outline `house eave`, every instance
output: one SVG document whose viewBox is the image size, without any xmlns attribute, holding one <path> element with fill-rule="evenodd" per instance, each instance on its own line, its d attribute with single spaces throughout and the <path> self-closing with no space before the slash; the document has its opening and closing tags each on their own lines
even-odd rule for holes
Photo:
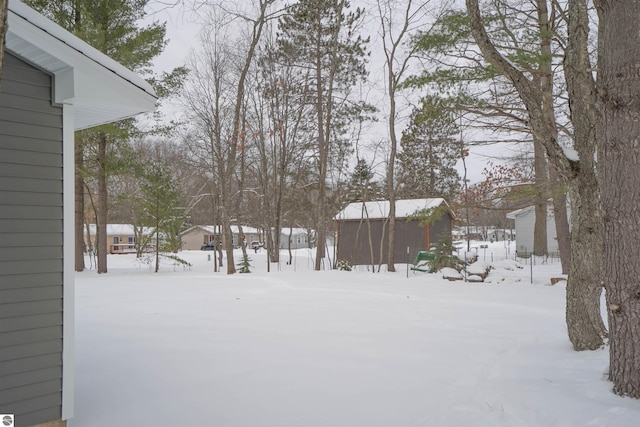
<svg viewBox="0 0 640 427">
<path fill-rule="evenodd" d="M 59 104 L 69 104 L 74 106 L 74 128 L 78 130 L 123 119 L 154 110 L 157 98 L 153 88 L 144 79 L 17 0 L 10 0 L 8 10 L 8 31 L 6 37 L 6 50 L 54 76 L 55 82 L 54 101 Z"/>
</svg>

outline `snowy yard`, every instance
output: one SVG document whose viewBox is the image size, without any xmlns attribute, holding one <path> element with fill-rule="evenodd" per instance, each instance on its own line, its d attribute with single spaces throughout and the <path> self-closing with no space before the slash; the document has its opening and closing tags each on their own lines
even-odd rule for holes
<svg viewBox="0 0 640 427">
<path fill-rule="evenodd" d="M 230 275 L 214 273 L 208 252 L 186 251 L 179 254 L 194 265 L 186 271 L 165 265 L 157 275 L 136 263 L 133 255 L 115 255 L 109 257 L 109 273 L 101 276 L 90 270 L 76 275 L 76 410 L 70 427 L 115 426 L 294 426 L 435 426 L 605 426 L 628 427 L 640 425 L 640 402 L 614 396 L 605 377 L 609 350 L 577 353 L 570 348 L 564 321 L 564 282 L 549 287 L 549 278 L 559 276 L 558 262 L 533 266 L 533 285 L 530 281 L 531 267 L 515 268 L 513 260 L 496 261 L 486 283 L 451 282 L 423 272 L 406 277 L 405 264 L 395 273 L 325 271 L 313 272 L 305 250 L 299 250 L 293 265 L 272 265 L 272 273 L 266 273 L 265 253 L 251 254 L 254 273 Z M 494 243 L 495 254 L 504 252 Z"/>
</svg>

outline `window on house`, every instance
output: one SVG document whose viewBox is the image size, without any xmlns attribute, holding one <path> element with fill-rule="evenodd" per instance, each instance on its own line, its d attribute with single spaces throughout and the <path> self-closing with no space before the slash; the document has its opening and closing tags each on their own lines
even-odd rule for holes
<svg viewBox="0 0 640 427">
<path fill-rule="evenodd" d="M 119 244 L 119 238 L 120 237 L 117 236 L 113 237 L 113 244 Z"/>
</svg>

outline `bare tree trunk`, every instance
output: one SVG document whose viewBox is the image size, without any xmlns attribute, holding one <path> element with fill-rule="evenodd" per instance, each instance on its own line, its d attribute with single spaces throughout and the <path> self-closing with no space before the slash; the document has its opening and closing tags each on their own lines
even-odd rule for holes
<svg viewBox="0 0 640 427">
<path fill-rule="evenodd" d="M 408 34 L 410 25 L 422 18 L 421 10 L 427 7 L 428 2 L 423 3 L 414 9 L 412 5 L 412 0 L 408 0 L 405 4 L 402 23 L 397 34 L 393 34 L 394 22 L 394 14 L 395 2 L 382 0 L 378 0 L 377 5 L 381 25 L 383 46 L 387 71 L 387 81 L 389 101 L 389 116 L 388 120 L 390 143 L 389 163 L 387 169 L 387 192 L 390 205 L 389 214 L 389 225 L 387 263 L 387 271 L 395 273 L 395 240 L 396 220 L 395 215 L 396 211 L 395 170 L 395 164 L 398 144 L 396 132 L 396 97 L 400 80 L 407 69 L 414 52 L 410 51 L 404 58 L 397 58 L 398 47 L 402 46 L 404 37 Z"/>
<path fill-rule="evenodd" d="M 98 138 L 98 154 L 97 158 L 98 172 L 98 184 L 96 221 L 97 251 L 97 273 L 107 273 L 107 254 L 108 250 L 107 233 L 107 190 L 106 153 L 107 137 L 105 133 L 99 133 Z"/>
<path fill-rule="evenodd" d="M 327 144 L 328 135 L 325 135 L 325 121 L 323 104 L 322 69 L 322 63 L 319 57 L 316 67 L 316 91 L 317 98 L 316 105 L 318 132 L 319 178 L 319 184 L 318 203 L 319 207 L 318 214 L 318 221 L 316 257 L 314 269 L 317 271 L 321 270 L 322 264 L 322 260 L 325 255 L 326 233 L 326 180 L 328 157 L 328 142 Z"/>
<path fill-rule="evenodd" d="M 156 248 L 155 253 L 155 272 L 157 273 L 159 270 L 159 261 L 160 245 L 159 232 L 157 228 L 156 229 L 155 244 Z"/>
<path fill-rule="evenodd" d="M 389 132 L 391 145 L 390 149 L 389 160 L 387 171 L 387 190 L 389 202 L 389 225 L 387 263 L 387 271 L 391 272 L 395 272 L 395 261 L 394 257 L 395 253 L 396 196 L 395 191 L 395 180 L 394 176 L 397 146 L 397 139 L 395 126 L 396 114 L 395 89 L 395 76 L 393 72 L 393 65 L 392 60 L 387 60 L 388 74 L 389 94 L 390 100 L 389 124 Z"/>
<path fill-rule="evenodd" d="M 536 203 L 534 208 L 535 212 L 534 237 L 533 248 L 526 248 L 533 254 L 537 256 L 542 256 L 548 253 L 547 242 L 547 228 L 548 200 L 550 196 L 548 190 L 548 173 L 547 162 L 544 150 L 544 147 L 538 139 L 534 137 L 534 163 Z"/>
<path fill-rule="evenodd" d="M 293 260 L 291 246 L 292 242 L 292 238 L 293 228 L 291 225 L 289 228 L 288 246 L 288 250 L 289 260 L 288 264 L 291 265 Z"/>
<path fill-rule="evenodd" d="M 576 149 L 579 155 L 579 173 L 575 174 L 569 184 L 572 208 L 571 217 L 572 228 L 571 235 L 571 260 L 566 293 L 567 303 L 567 326 L 570 339 L 576 350 L 598 349 L 602 346 L 607 333 L 601 314 L 600 303 L 602 288 L 603 270 L 604 234 L 600 195 L 600 189 L 595 161 L 597 142 L 595 130 L 597 125 L 595 106 L 596 100 L 596 89 L 592 74 L 589 53 L 588 33 L 589 21 L 587 6 L 585 0 L 568 0 L 568 41 L 564 63 Z"/>
<path fill-rule="evenodd" d="M 237 149 L 240 142 L 240 135 L 241 119 L 244 99 L 246 80 L 266 19 L 266 12 L 270 2 L 265 0 L 260 0 L 260 15 L 253 22 L 251 39 L 249 48 L 245 57 L 238 81 L 235 102 L 233 120 L 233 128 L 230 142 L 229 153 L 227 159 L 227 164 L 223 166 L 225 173 L 221 175 L 224 180 L 222 194 L 223 213 L 221 218 L 223 227 L 226 229 L 225 234 L 230 233 L 230 220 L 231 210 L 233 206 L 232 199 L 232 184 L 235 171 Z M 236 272 L 233 259 L 233 246 L 230 241 L 226 244 L 227 262 L 227 274 L 233 274 Z"/>
<path fill-rule="evenodd" d="M 558 245 L 558 250 L 563 274 L 570 274 L 571 256 L 571 246 L 570 229 L 567 208 L 567 199 L 564 188 L 553 196 L 554 218 L 556 233 L 556 237 Z M 554 169 L 552 164 L 549 169 Z"/>
<path fill-rule="evenodd" d="M 227 274 L 234 274 L 236 271 L 234 262 L 233 245 L 233 241 L 231 228 L 229 218 L 226 212 L 224 212 L 226 209 L 223 208 L 223 213 L 222 213 L 221 217 L 222 231 L 222 239 L 223 245 L 226 255 L 227 270 Z"/>
<path fill-rule="evenodd" d="M 84 183 L 82 173 L 84 168 L 83 147 L 81 141 L 76 141 L 74 154 L 75 164 L 74 186 L 75 192 L 74 226 L 75 242 L 75 271 L 83 271 L 85 267 L 84 258 L 84 254 L 86 250 L 86 246 L 84 242 Z"/>
<path fill-rule="evenodd" d="M 552 163 L 549 167 L 549 177 L 554 209 L 554 218 L 556 230 L 556 236 L 558 243 L 558 250 L 563 274 L 570 274 L 571 256 L 572 245 L 568 214 L 568 205 L 565 187 L 561 182 L 555 167 Z M 593 192 L 597 195 L 597 189 Z"/>
<path fill-rule="evenodd" d="M 599 0 L 597 4 L 600 16 L 600 70 L 598 75 L 599 99 L 601 110 L 598 138 L 601 145 L 602 177 L 602 193 L 604 220 L 604 285 L 606 289 L 607 309 L 609 321 L 610 362 L 609 373 L 616 394 L 640 399 L 640 286 L 638 280 L 640 273 L 640 235 L 638 202 L 640 198 L 640 160 L 638 144 L 640 137 L 640 74 L 638 70 L 638 59 L 640 55 L 640 2 L 633 0 Z"/>
</svg>

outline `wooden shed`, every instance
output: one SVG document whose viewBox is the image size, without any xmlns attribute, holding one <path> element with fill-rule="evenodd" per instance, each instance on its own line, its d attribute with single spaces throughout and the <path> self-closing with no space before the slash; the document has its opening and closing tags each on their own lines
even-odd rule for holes
<svg viewBox="0 0 640 427">
<path fill-rule="evenodd" d="M 73 416 L 74 390 L 74 131 L 122 119 L 155 109 L 156 95 L 146 81 L 17 0 L 8 0 L 8 27 L 0 92 L 0 414 L 5 414 L 4 425 L 57 427 L 66 425 L 66 420 Z"/>
<path fill-rule="evenodd" d="M 390 205 L 389 201 L 376 201 L 374 202 L 358 202 L 349 204 L 335 216 L 337 236 L 337 259 L 346 261 L 353 265 L 387 264 L 388 255 L 388 221 Z M 432 245 L 444 239 L 450 239 L 453 226 L 454 216 L 446 201 L 442 198 L 396 200 L 396 221 L 394 263 L 400 263 L 411 262 L 418 251 L 430 249 Z M 418 220 L 409 220 L 410 216 L 419 211 L 437 208 L 441 210 L 441 216 L 426 226 L 421 226 Z"/>
</svg>

